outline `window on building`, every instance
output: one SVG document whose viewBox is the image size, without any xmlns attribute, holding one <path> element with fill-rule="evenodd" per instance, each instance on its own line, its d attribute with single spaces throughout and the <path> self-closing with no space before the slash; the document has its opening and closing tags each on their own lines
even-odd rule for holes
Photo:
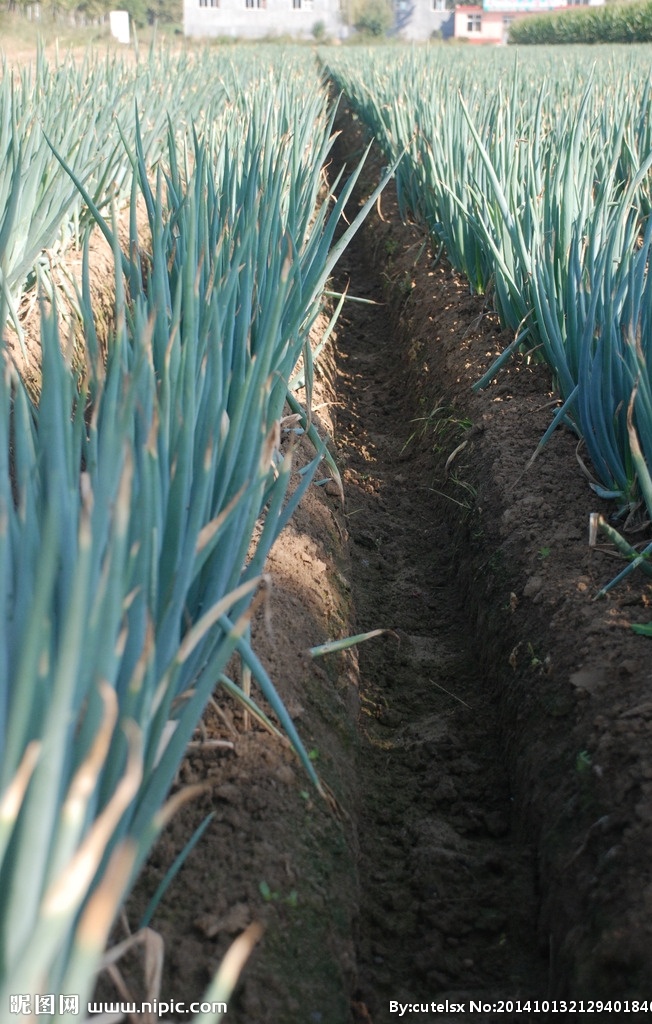
<svg viewBox="0 0 652 1024">
<path fill-rule="evenodd" d="M 482 16 L 478 13 L 472 13 L 467 16 L 467 32 L 481 32 L 482 24 Z"/>
<path fill-rule="evenodd" d="M 266 8 L 266 0 L 245 0 L 245 9 L 262 9 Z"/>
<path fill-rule="evenodd" d="M 448 0 L 431 0 L 431 9 L 434 11 L 444 11 L 448 9 Z"/>
<path fill-rule="evenodd" d="M 313 0 L 292 0 L 293 10 L 306 10 L 310 11 L 313 10 Z"/>
<path fill-rule="evenodd" d="M 206 8 L 210 7 L 211 8 L 219 8 L 219 0 L 199 0 L 199 6 Z"/>
</svg>

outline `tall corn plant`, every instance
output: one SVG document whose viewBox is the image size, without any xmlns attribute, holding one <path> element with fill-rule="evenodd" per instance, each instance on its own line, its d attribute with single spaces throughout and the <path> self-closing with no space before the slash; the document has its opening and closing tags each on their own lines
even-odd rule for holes
<svg viewBox="0 0 652 1024">
<path fill-rule="evenodd" d="M 180 149 L 169 127 L 166 168 L 160 167 L 152 188 L 141 131 L 123 141 L 133 173 L 131 208 L 135 211 L 139 191 L 147 208 L 152 252 L 142 252 L 133 212 L 128 255 L 119 250 L 116 231 L 62 155 L 61 162 L 113 247 L 116 266 L 116 328 L 104 359 L 95 336 L 87 259 L 79 298 L 88 355 L 85 379 L 76 381 L 59 339 L 56 315 L 43 311 L 43 382 L 38 407 L 32 405 L 20 380 L 7 365 L 0 392 L 0 591 L 5 610 L 0 647 L 0 1006 L 8 1007 L 10 994 L 78 993 L 85 1001 L 117 908 L 177 800 L 165 803 L 173 778 L 208 696 L 219 683 L 234 650 L 246 661 L 315 782 L 320 783 L 276 692 L 246 639 L 253 595 L 261 584 L 266 555 L 311 480 L 309 471 L 288 499 L 292 454 L 278 451 L 278 424 L 290 376 L 305 346 L 327 276 L 375 196 L 336 243 L 333 235 L 356 175 L 334 202 L 315 207 L 332 133 L 322 92 L 299 73 L 278 76 L 272 93 L 264 75 L 221 134 L 198 135 Z"/>
</svg>

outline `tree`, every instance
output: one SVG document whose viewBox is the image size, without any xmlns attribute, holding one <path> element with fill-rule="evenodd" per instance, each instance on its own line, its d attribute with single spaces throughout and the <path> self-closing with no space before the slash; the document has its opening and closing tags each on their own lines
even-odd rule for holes
<svg viewBox="0 0 652 1024">
<path fill-rule="evenodd" d="M 360 0 L 354 5 L 352 22 L 355 28 L 360 32 L 376 37 L 384 36 L 393 27 L 394 21 L 393 9 L 387 0 Z"/>
<path fill-rule="evenodd" d="M 145 0 L 147 21 L 150 25 L 156 22 L 181 25 L 183 18 L 182 4 L 180 0 Z"/>
</svg>

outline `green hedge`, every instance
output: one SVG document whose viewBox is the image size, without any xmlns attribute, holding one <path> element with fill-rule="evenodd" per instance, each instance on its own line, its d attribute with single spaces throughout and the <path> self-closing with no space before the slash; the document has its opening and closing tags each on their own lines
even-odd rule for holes
<svg viewBox="0 0 652 1024">
<path fill-rule="evenodd" d="M 566 11 L 520 19 L 510 26 L 509 43 L 528 44 L 594 43 L 627 43 L 652 41 L 652 1 L 641 3 L 612 4 L 602 7 L 583 7 Z"/>
</svg>

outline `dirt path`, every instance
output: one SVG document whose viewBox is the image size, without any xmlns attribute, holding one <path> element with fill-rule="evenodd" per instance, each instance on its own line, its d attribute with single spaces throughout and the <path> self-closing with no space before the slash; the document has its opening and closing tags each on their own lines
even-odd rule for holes
<svg viewBox="0 0 652 1024">
<path fill-rule="evenodd" d="M 450 531 L 435 515 L 432 489 L 441 485 L 423 462 L 424 440 L 431 447 L 387 309 L 382 279 L 366 258 L 364 239 L 358 237 L 339 265 L 339 285 L 349 282 L 350 294 L 379 304 L 372 306 L 350 302 L 340 326 L 337 437 L 347 496 L 347 520 L 351 539 L 353 600 L 361 630 L 390 627 L 395 633 L 360 647 L 361 707 L 358 773 L 362 794 L 359 819 L 361 895 L 358 998 L 376 1024 L 387 1022 L 389 999 L 411 1002 L 539 996 L 546 990 L 546 964 L 537 951 L 533 853 L 513 834 L 510 791 L 500 747 L 496 708 L 487 689 L 456 585 Z M 450 422 L 451 434 L 462 429 Z"/>
</svg>

